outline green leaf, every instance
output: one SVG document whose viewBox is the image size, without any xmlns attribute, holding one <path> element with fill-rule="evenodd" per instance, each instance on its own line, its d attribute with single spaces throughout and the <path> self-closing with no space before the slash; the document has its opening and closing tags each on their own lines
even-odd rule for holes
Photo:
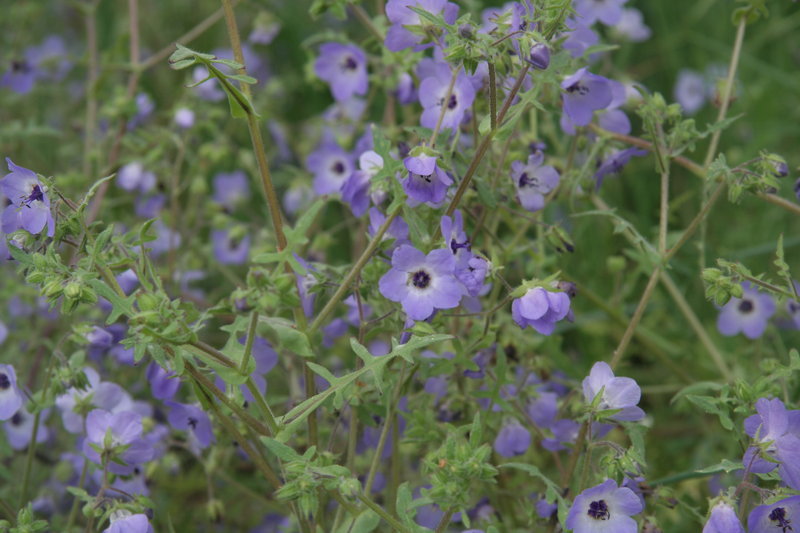
<svg viewBox="0 0 800 533">
<path fill-rule="evenodd" d="M 381 519 L 374 511 L 368 510 L 358 516 L 349 531 L 352 533 L 371 533 L 380 523 Z"/>
<path fill-rule="evenodd" d="M 136 297 L 132 295 L 124 298 L 111 288 L 104 282 L 98 279 L 91 279 L 86 281 L 93 290 L 100 296 L 109 301 L 112 305 L 112 309 L 107 318 L 106 324 L 111 324 L 117 321 L 119 317 L 123 315 L 129 317 L 135 316 L 136 312 L 133 306 Z"/>
<path fill-rule="evenodd" d="M 288 351 L 302 357 L 311 358 L 316 356 L 306 334 L 298 329 L 289 321 L 285 319 L 276 317 L 268 317 L 260 316 L 259 321 L 265 324 L 274 331 L 279 346 Z"/>
<path fill-rule="evenodd" d="M 274 439 L 267 437 L 261 437 L 261 440 L 265 446 L 270 452 L 281 460 L 287 462 L 299 460 L 301 457 L 294 449 Z"/>
</svg>

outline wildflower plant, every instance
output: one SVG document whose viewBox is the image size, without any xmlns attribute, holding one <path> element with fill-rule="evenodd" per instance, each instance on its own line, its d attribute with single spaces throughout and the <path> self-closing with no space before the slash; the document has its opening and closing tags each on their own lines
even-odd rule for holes
<svg viewBox="0 0 800 533">
<path fill-rule="evenodd" d="M 792 6 L 776 0 L 738 0 L 734 6 L 673 2 L 688 20 L 673 20 L 669 10 L 636 0 L 523 0 L 505 3 L 416 0 L 274 2 L 197 1 L 190 10 L 168 3 L 82 1 L 64 4 L 13 2 L 3 15 L 8 44 L 0 53 L 0 142 L 8 169 L 0 179 L 0 531 L 143 533 L 162 531 L 481 533 L 683 531 L 785 533 L 800 528 L 800 284 L 797 280 L 796 111 L 799 105 Z"/>
</svg>

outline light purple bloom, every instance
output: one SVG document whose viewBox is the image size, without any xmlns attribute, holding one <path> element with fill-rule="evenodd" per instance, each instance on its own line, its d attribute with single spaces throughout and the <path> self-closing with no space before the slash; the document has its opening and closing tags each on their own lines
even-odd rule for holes
<svg viewBox="0 0 800 533">
<path fill-rule="evenodd" d="M 618 174 L 633 157 L 642 157 L 648 155 L 647 151 L 637 148 L 627 148 L 613 153 L 601 162 L 594 175 L 596 182 L 595 190 L 601 186 L 605 176 L 609 175 Z"/>
<path fill-rule="evenodd" d="M 354 215 L 358 217 L 362 216 L 367 211 L 370 202 L 369 191 L 370 180 L 374 176 L 383 168 L 384 162 L 382 157 L 371 149 L 361 154 L 359 158 L 359 170 L 355 171 L 344 183 L 341 190 L 343 201 L 349 204 Z"/>
<path fill-rule="evenodd" d="M 554 331 L 556 322 L 566 318 L 570 308 L 570 298 L 565 292 L 550 292 L 541 287 L 537 287 L 527 291 L 522 297 L 514 300 L 512 304 L 512 316 L 514 320 L 521 328 L 532 327 L 538 332 L 544 335 L 550 335 Z"/>
<path fill-rule="evenodd" d="M 652 34 L 651 30 L 644 22 L 642 12 L 634 8 L 624 8 L 620 20 L 613 26 L 616 32 L 632 42 L 640 42 L 648 40 Z"/>
<path fill-rule="evenodd" d="M 109 461 L 107 466 L 110 472 L 122 475 L 130 475 L 134 470 L 134 466 L 142 464 L 152 459 L 153 455 L 153 449 L 149 443 L 142 438 L 142 422 L 140 414 L 130 411 L 125 411 L 115 414 L 99 409 L 90 412 L 86 419 L 86 433 L 87 437 L 83 445 L 83 450 L 86 457 L 97 464 L 102 464 L 100 455 L 92 445 L 96 446 L 118 458 L 126 464 L 120 464 L 114 461 Z"/>
<path fill-rule="evenodd" d="M 785 483 L 796 490 L 800 490 L 800 410 L 787 410 L 781 400 L 761 398 L 755 404 L 757 414 L 748 417 L 744 422 L 745 431 L 764 451 L 771 458 L 779 463 L 759 458 L 759 449 L 754 446 L 749 447 L 743 458 L 743 464 L 751 471 L 757 473 L 767 473 L 778 467 L 779 474 Z"/>
<path fill-rule="evenodd" d="M 576 533 L 636 533 L 638 529 L 637 523 L 631 516 L 639 513 L 644 509 L 637 496 L 628 488 L 620 488 L 614 480 L 609 479 L 594 487 L 585 490 L 579 495 L 575 499 L 565 522 L 566 528 Z"/>
<path fill-rule="evenodd" d="M 214 201 L 226 208 L 231 210 L 246 200 L 250 194 L 250 190 L 247 177 L 244 171 L 237 170 L 229 173 L 219 173 L 214 176 L 213 183 L 213 197 Z"/>
<path fill-rule="evenodd" d="M 229 230 L 214 230 L 211 235 L 214 254 L 215 258 L 222 264 L 240 265 L 247 262 L 250 246 L 250 234 L 241 235 L 237 229 L 233 228 Z"/>
<path fill-rule="evenodd" d="M 399 244 L 408 241 L 409 233 L 409 229 L 408 224 L 404 221 L 402 217 L 398 216 L 390 223 L 388 230 L 384 233 L 383 239 L 394 238 L 397 242 L 394 244 Z M 368 231 L 371 236 L 375 235 L 387 218 L 377 207 L 371 207 L 368 212 L 370 221 Z"/>
<path fill-rule="evenodd" d="M 736 512 L 730 504 L 720 501 L 711 511 L 710 516 L 701 533 L 745 533 L 744 529 L 739 519 L 736 514 Z"/>
<path fill-rule="evenodd" d="M 116 180 L 118 186 L 124 190 L 129 191 L 138 191 L 144 193 L 149 191 L 155 187 L 156 183 L 156 177 L 154 173 L 145 170 L 141 162 L 132 162 L 119 169 Z"/>
<path fill-rule="evenodd" d="M 531 47 L 529 56 L 525 60 L 536 69 L 543 70 L 548 69 L 550 62 L 550 48 L 544 43 L 537 43 Z"/>
<path fill-rule="evenodd" d="M 585 66 L 565 79 L 561 84 L 561 88 L 565 91 L 562 95 L 564 111 L 576 126 L 586 126 L 591 122 L 593 111 L 607 107 L 612 102 L 612 88 L 609 79 L 588 72 Z"/>
<path fill-rule="evenodd" d="M 592 403 L 597 395 L 602 392 L 602 398 L 597 407 L 602 410 L 612 409 L 621 411 L 610 416 L 610 419 L 621 421 L 635 421 L 644 418 L 644 412 L 637 405 L 641 397 L 641 390 L 634 379 L 626 377 L 616 377 L 608 364 L 602 361 L 594 364 L 588 377 L 583 380 L 583 388 L 584 398 L 587 403 Z"/>
<path fill-rule="evenodd" d="M 504 425 L 498 434 L 494 442 L 494 449 L 500 456 L 508 458 L 524 454 L 530 446 L 531 440 L 530 432 L 517 421 L 514 420 L 509 423 Z"/>
<path fill-rule="evenodd" d="M 35 416 L 32 414 L 23 406 L 16 411 L 8 420 L 4 422 L 3 427 L 10 447 L 15 450 L 21 450 L 26 448 L 30 442 L 32 435 L 35 420 Z M 36 442 L 41 443 L 45 441 L 49 438 L 50 434 L 45 422 L 49 414 L 49 408 L 41 411 L 39 428 L 37 434 Z"/>
<path fill-rule="evenodd" d="M 540 210 L 544 207 L 545 200 L 544 196 L 557 187 L 559 182 L 559 173 L 551 166 L 542 166 L 544 159 L 543 153 L 538 151 L 528 157 L 527 164 L 517 160 L 511 163 L 511 177 L 515 185 L 521 205 L 527 210 L 533 212 Z"/>
<path fill-rule="evenodd" d="M 131 514 L 126 511 L 116 511 L 110 516 L 111 525 L 102 533 L 153 533 L 154 531 L 145 514 Z"/>
<path fill-rule="evenodd" d="M 339 146 L 332 142 L 325 142 L 307 157 L 306 166 L 314 175 L 313 182 L 314 192 L 319 195 L 334 194 L 339 192 L 347 179 L 351 176 L 354 169 L 354 163 L 351 155 L 346 152 Z"/>
<path fill-rule="evenodd" d="M 454 24 L 458 11 L 458 5 L 444 0 L 389 0 L 385 7 L 386 14 L 391 25 L 386 33 L 385 44 L 390 51 L 396 52 L 414 46 L 416 51 L 425 47 L 418 44 L 424 39 L 423 35 L 411 31 L 406 27 L 426 24 L 417 13 L 410 9 L 409 6 L 419 8 L 434 14 L 442 14 L 448 24 Z"/>
<path fill-rule="evenodd" d="M 691 115 L 700 110 L 706 102 L 708 90 L 708 85 L 703 75 L 694 71 L 687 69 L 682 69 L 678 74 L 678 78 L 674 90 L 674 97 L 684 110 L 686 114 Z"/>
<path fill-rule="evenodd" d="M 417 92 L 414 83 L 413 77 L 408 72 L 402 72 L 399 77 L 399 81 L 395 92 L 398 102 L 402 105 L 410 104 L 417 101 Z"/>
<path fill-rule="evenodd" d="M 182 129 L 186 129 L 190 128 L 194 125 L 195 119 L 195 113 L 190 109 L 182 107 L 177 109 L 174 116 L 174 121 L 177 126 Z"/>
<path fill-rule="evenodd" d="M 90 367 L 86 367 L 83 371 L 89 386 L 82 390 L 73 387 L 55 399 L 55 405 L 61 412 L 63 424 L 67 431 L 73 433 L 82 433 L 84 429 L 84 417 L 81 413 L 85 413 L 88 407 L 98 408 L 114 413 L 133 409 L 133 401 L 130 395 L 118 384 L 110 382 L 101 382 L 98 372 Z"/>
<path fill-rule="evenodd" d="M 597 33 L 586 25 L 581 21 L 569 20 L 568 24 L 572 30 L 566 33 L 567 37 L 562 45 L 564 49 L 570 51 L 571 56 L 574 58 L 582 57 L 588 48 L 599 43 L 600 39 Z"/>
<path fill-rule="evenodd" d="M 424 110 L 421 116 L 421 126 L 434 129 L 444 108 L 444 113 L 441 124 L 441 130 L 448 129 L 454 130 L 458 128 L 465 116 L 468 110 L 470 110 L 475 97 L 475 89 L 464 71 L 459 72 L 451 93 L 447 96 L 452 77 L 450 67 L 445 63 L 438 63 L 431 76 L 422 79 L 419 91 L 419 98 Z"/>
<path fill-rule="evenodd" d="M 413 320 L 424 320 L 430 317 L 436 309 L 447 309 L 457 307 L 464 293 L 464 288 L 454 277 L 455 259 L 449 249 L 436 249 L 426 255 L 409 245 L 400 245 L 394 252 L 392 258 L 392 268 L 378 281 L 381 294 L 389 300 L 401 303 L 406 314 Z"/>
<path fill-rule="evenodd" d="M 732 336 L 742 332 L 748 339 L 755 339 L 761 337 L 765 331 L 769 318 L 776 312 L 776 305 L 772 297 L 768 294 L 760 292 L 748 283 L 742 283 L 743 293 L 742 298 L 731 298 L 722 308 L 717 321 L 718 330 L 725 336 Z"/>
<path fill-rule="evenodd" d="M 9 158 L 5 158 L 10 172 L 0 182 L 0 188 L 11 204 L 6 207 L 2 214 L 2 232 L 11 233 L 21 228 L 33 234 L 39 234 L 47 225 L 47 237 L 53 237 L 55 229 L 55 223 L 50 210 L 50 201 L 42 184 L 34 172 L 26 168 L 15 165 Z"/>
<path fill-rule="evenodd" d="M 151 362 L 148 366 L 146 372 L 146 377 L 149 383 L 153 397 L 160 400 L 168 400 L 173 398 L 180 386 L 180 381 L 173 371 L 168 371 L 164 369 L 156 362 Z"/>
<path fill-rule="evenodd" d="M 748 516 L 747 525 L 749 533 L 786 533 L 796 531 L 791 527 L 796 526 L 800 526 L 800 495 L 788 497 L 769 505 L 761 505 L 754 508 Z"/>
<path fill-rule="evenodd" d="M 331 42 L 322 44 L 320 48 L 320 54 L 314 64 L 314 70 L 318 77 L 329 83 L 334 100 L 345 101 L 356 95 L 365 95 L 368 88 L 368 81 L 366 56 L 362 49 L 354 45 Z"/>
<path fill-rule="evenodd" d="M 225 98 L 225 93 L 215 78 L 207 79 L 209 76 L 207 69 L 203 66 L 198 66 L 192 71 L 193 83 L 198 83 L 203 80 L 207 80 L 193 87 L 194 90 L 198 97 L 207 101 L 218 102 Z"/>
<path fill-rule="evenodd" d="M 18 388 L 15 371 L 12 365 L 0 364 L 0 420 L 8 420 L 21 408 L 24 402 L 23 397 Z"/>
<path fill-rule="evenodd" d="M 215 440 L 208 415 L 199 406 L 168 401 L 164 403 L 171 409 L 168 415 L 168 420 L 171 426 L 179 430 L 190 431 L 190 435 L 194 436 L 201 448 L 206 448 Z"/>
<path fill-rule="evenodd" d="M 612 26 L 618 23 L 622 17 L 623 6 L 628 0 L 576 0 L 575 5 L 576 11 L 586 25 L 590 25 L 599 20 L 605 25 Z"/>
<path fill-rule="evenodd" d="M 606 130 L 626 135 L 630 133 L 631 129 L 631 124 L 626 114 L 619 108 L 625 104 L 627 100 L 627 89 L 623 83 L 613 80 L 609 80 L 612 92 L 612 100 L 606 108 L 598 113 L 598 123 L 600 127 Z"/>
<path fill-rule="evenodd" d="M 554 422 L 549 428 L 553 434 L 553 437 L 544 438 L 541 443 L 544 448 L 550 451 L 559 451 L 567 449 L 565 445 L 574 443 L 577 438 L 579 432 L 580 424 L 574 420 L 568 419 L 562 419 Z"/>
<path fill-rule="evenodd" d="M 28 47 L 24 53 L 24 57 L 11 61 L 9 70 L 5 72 L 0 80 L 0 87 L 7 87 L 20 94 L 26 93 L 33 89 L 37 81 L 42 80 L 58 81 L 64 78 L 72 64 L 67 55 L 66 47 L 63 40 L 60 36 L 50 35 L 40 45 Z"/>
<path fill-rule="evenodd" d="M 548 428 L 554 424 L 557 414 L 557 394 L 553 392 L 539 392 L 538 397 L 528 403 L 527 410 L 527 414 L 534 423 L 541 428 Z"/>
<path fill-rule="evenodd" d="M 421 203 L 427 203 L 431 205 L 436 205 L 442 202 L 445 198 L 448 188 L 452 183 L 450 176 L 436 164 L 437 157 L 424 154 L 407 157 L 404 161 L 404 165 L 408 172 L 408 176 L 402 181 L 403 188 L 409 199 L 409 203 L 412 207 Z"/>
</svg>

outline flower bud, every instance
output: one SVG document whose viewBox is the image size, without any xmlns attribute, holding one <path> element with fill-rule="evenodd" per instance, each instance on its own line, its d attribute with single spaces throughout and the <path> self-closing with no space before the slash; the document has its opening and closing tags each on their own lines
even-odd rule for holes
<svg viewBox="0 0 800 533">
<path fill-rule="evenodd" d="M 526 60 L 528 63 L 536 69 L 543 70 L 548 69 L 550 62 L 550 51 L 548 46 L 543 43 L 536 43 L 531 49 L 529 56 Z"/>
</svg>

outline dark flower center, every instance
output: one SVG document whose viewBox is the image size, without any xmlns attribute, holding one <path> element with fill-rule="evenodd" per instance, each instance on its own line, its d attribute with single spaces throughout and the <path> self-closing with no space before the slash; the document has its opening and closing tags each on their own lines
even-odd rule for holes
<svg viewBox="0 0 800 533">
<path fill-rule="evenodd" d="M 15 60 L 11 62 L 11 68 L 12 72 L 19 73 L 26 73 L 31 71 L 31 66 L 27 61 L 23 60 Z"/>
<path fill-rule="evenodd" d="M 334 173 L 339 174 L 340 174 L 344 173 L 345 169 L 345 164 L 340 161 L 338 161 L 332 165 L 331 169 Z"/>
<path fill-rule="evenodd" d="M 27 205 L 35 201 L 43 201 L 44 197 L 44 194 L 39 185 L 34 185 L 30 195 L 26 199 L 25 197 L 24 203 Z"/>
<path fill-rule="evenodd" d="M 347 56 L 342 65 L 342 69 L 345 70 L 356 70 L 358 66 L 358 64 L 356 60 L 351 56 Z"/>
<path fill-rule="evenodd" d="M 423 289 L 427 288 L 430 284 L 431 280 L 431 275 L 424 270 L 420 270 L 411 274 L 411 279 L 412 283 L 416 288 Z"/>
<path fill-rule="evenodd" d="M 428 183 L 431 183 L 432 179 L 432 174 L 425 175 L 417 174 L 413 174 L 412 172 L 412 176 L 414 176 L 418 177 L 422 179 Z"/>
<path fill-rule="evenodd" d="M 592 501 L 590 504 L 589 509 L 587 514 L 592 518 L 596 520 L 610 520 L 610 512 L 606 503 L 603 499 L 598 501 Z"/>
<path fill-rule="evenodd" d="M 537 177 L 533 176 L 529 176 L 527 172 L 523 172 L 520 176 L 518 181 L 519 187 L 531 187 L 535 188 L 539 186 L 539 181 Z"/>
<path fill-rule="evenodd" d="M 795 301 L 790 301 L 788 304 L 788 310 L 790 314 L 794 314 L 800 311 L 800 303 L 799 303 Z"/>
<path fill-rule="evenodd" d="M 198 424 L 198 420 L 197 419 L 193 417 L 189 417 L 188 420 L 188 424 L 191 428 L 192 430 L 196 430 Z"/>
<path fill-rule="evenodd" d="M 739 312 L 744 313 L 749 313 L 753 311 L 754 307 L 752 301 L 745 299 L 744 299 L 739 303 L 738 308 Z"/>
<path fill-rule="evenodd" d="M 451 239 L 450 246 L 452 253 L 456 254 L 459 249 L 464 249 L 471 250 L 471 244 L 469 240 L 465 240 L 463 243 L 459 243 L 456 239 Z"/>
<path fill-rule="evenodd" d="M 11 417 L 10 422 L 13 426 L 18 426 L 22 424 L 23 420 L 23 419 L 22 415 L 18 412 Z"/>
<path fill-rule="evenodd" d="M 781 528 L 783 533 L 790 531 L 794 531 L 791 525 L 791 521 L 786 518 L 786 513 L 784 507 L 777 507 L 771 511 L 768 517 L 771 521 L 776 522 L 776 527 Z"/>
<path fill-rule="evenodd" d="M 571 94 L 576 93 L 581 96 L 585 95 L 589 92 L 589 88 L 585 86 L 580 84 L 580 82 L 577 82 L 566 89 L 567 92 Z"/>
<path fill-rule="evenodd" d="M 0 373 L 0 390 L 5 390 L 9 388 L 11 384 L 9 379 L 7 375 L 4 373 Z"/>
<path fill-rule="evenodd" d="M 455 94 L 451 94 L 447 105 L 448 109 L 452 110 L 456 108 L 458 104 L 457 98 Z"/>
</svg>

